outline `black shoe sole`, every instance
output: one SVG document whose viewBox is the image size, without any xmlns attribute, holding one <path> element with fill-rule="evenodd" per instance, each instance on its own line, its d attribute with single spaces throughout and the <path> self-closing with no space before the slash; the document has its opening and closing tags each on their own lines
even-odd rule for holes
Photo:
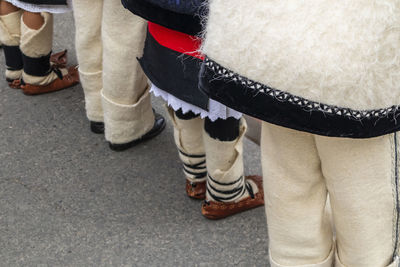
<svg viewBox="0 0 400 267">
<path fill-rule="evenodd" d="M 126 150 L 135 146 L 143 142 L 153 138 L 160 134 L 165 128 L 166 127 L 166 123 L 165 119 L 162 117 L 159 119 L 162 120 L 161 124 L 156 127 L 156 125 L 153 128 L 147 133 L 140 138 L 132 141 L 128 143 L 120 144 L 114 144 L 109 142 L 109 146 L 111 150 L 118 152 L 120 152 Z M 159 121 L 155 121 L 155 125 L 156 124 Z"/>
</svg>

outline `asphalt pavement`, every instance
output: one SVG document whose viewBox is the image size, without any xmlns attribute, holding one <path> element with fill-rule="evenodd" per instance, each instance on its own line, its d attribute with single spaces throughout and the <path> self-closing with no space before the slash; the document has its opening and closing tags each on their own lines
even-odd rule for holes
<svg viewBox="0 0 400 267">
<path fill-rule="evenodd" d="M 25 96 L 20 91 L 8 88 L 4 76 L 4 58 L 1 51 L 0 62 L 0 243 L 0 266 L 268 266 L 268 255 L 266 221 L 264 209 L 260 208 L 218 221 L 207 220 L 200 214 L 201 202 L 189 199 L 185 193 L 185 181 L 173 138 L 173 131 L 170 122 L 162 134 L 150 141 L 124 152 L 114 152 L 109 149 L 102 135 L 96 135 L 90 132 L 88 122 L 85 116 L 83 92 L 81 85 L 55 93 L 38 96 Z M 74 30 L 72 14 L 55 16 L 54 52 L 65 48 L 69 49 L 69 63 L 77 64 L 74 44 Z M 259 146 L 246 139 L 245 144 L 245 168 L 247 174 L 261 174 Z M 165 114 L 162 100 L 153 98 L 153 106 L 160 114 Z"/>
</svg>

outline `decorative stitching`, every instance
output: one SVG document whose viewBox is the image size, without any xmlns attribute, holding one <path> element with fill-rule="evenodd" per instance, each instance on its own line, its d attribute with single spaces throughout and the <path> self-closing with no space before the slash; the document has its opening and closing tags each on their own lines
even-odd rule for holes
<svg viewBox="0 0 400 267">
<path fill-rule="evenodd" d="M 257 82 L 253 81 L 223 67 L 222 66 L 206 57 L 204 61 L 204 64 L 222 78 L 227 78 L 248 88 L 253 89 L 270 96 L 282 102 L 288 102 L 301 107 L 307 111 L 317 111 L 325 113 L 347 117 L 356 120 L 375 118 L 383 118 L 395 113 L 399 110 L 399 106 L 395 105 L 385 109 L 365 110 L 360 111 L 347 108 L 343 108 L 331 105 L 324 104 L 316 102 L 278 90 Z"/>
</svg>

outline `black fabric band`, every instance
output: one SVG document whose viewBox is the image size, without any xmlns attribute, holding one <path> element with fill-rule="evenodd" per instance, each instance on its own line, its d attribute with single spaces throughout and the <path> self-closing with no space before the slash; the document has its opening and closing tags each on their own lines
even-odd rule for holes
<svg viewBox="0 0 400 267">
<path fill-rule="evenodd" d="M 230 186 L 235 184 L 239 182 L 243 179 L 244 179 L 244 176 L 238 177 L 240 178 L 232 182 L 226 183 L 222 183 L 217 181 L 212 177 L 210 176 L 212 175 L 208 175 L 208 177 L 213 183 L 223 186 Z"/>
<path fill-rule="evenodd" d="M 220 197 L 213 194 L 210 189 L 208 183 L 207 186 L 207 191 L 210 196 L 215 200 L 219 202 L 223 202 L 230 201 L 237 198 L 242 196 L 246 191 L 247 190 L 243 188 L 239 188 L 242 189 L 235 194 L 235 195 L 228 197 Z"/>
<path fill-rule="evenodd" d="M 211 187 L 209 188 L 216 192 L 221 194 L 228 195 L 235 194 L 242 190 L 243 190 L 243 186 L 239 187 L 229 190 L 223 190 L 217 189 L 214 187 L 209 183 L 208 182 L 208 186 Z"/>
<path fill-rule="evenodd" d="M 209 97 L 200 91 L 198 87 L 199 80 L 198 76 L 202 60 L 191 56 L 185 55 L 167 48 L 159 44 L 148 31 L 144 49 L 143 56 L 139 61 L 146 75 L 151 81 L 156 86 L 181 100 L 205 110 L 208 110 Z"/>
<path fill-rule="evenodd" d="M 196 115 L 194 112 L 190 111 L 186 113 L 183 113 L 182 109 L 178 109 L 176 112 L 175 110 L 175 114 L 179 119 L 184 120 L 189 120 L 199 117 L 199 115 Z"/>
<path fill-rule="evenodd" d="M 188 168 L 190 168 L 196 170 L 201 170 L 206 168 L 207 167 L 203 165 L 206 164 L 206 160 L 205 160 L 203 161 L 202 161 L 196 164 L 188 164 L 184 163 L 184 166 Z"/>
<path fill-rule="evenodd" d="M 200 155 L 191 155 L 184 152 L 180 150 L 179 149 L 179 153 L 180 153 L 185 156 L 191 158 L 203 158 L 207 155 L 204 154 Z"/>
<path fill-rule="evenodd" d="M 184 166 L 184 171 L 188 174 L 194 176 L 195 179 L 201 179 L 206 177 L 207 175 L 207 171 L 202 172 L 198 173 L 187 170 Z"/>
<path fill-rule="evenodd" d="M 212 121 L 208 118 L 205 119 L 205 125 L 204 123 L 205 130 L 211 138 L 216 139 L 220 141 L 232 141 L 238 138 L 239 137 L 240 127 L 240 120 L 236 119 L 232 117 L 230 117 L 225 120 L 221 119 L 217 119 L 216 121 Z"/>
<path fill-rule="evenodd" d="M 23 65 L 22 54 L 20 49 L 19 46 L 9 46 L 3 45 L 3 47 L 5 58 L 7 69 L 10 70 L 14 71 L 17 70 L 21 70 L 23 69 Z"/>
<path fill-rule="evenodd" d="M 133 13 L 147 20 L 166 27 L 171 29 L 185 33 L 191 35 L 198 35 L 202 31 L 201 22 L 200 16 L 195 15 L 191 15 L 180 13 L 175 12 L 168 10 L 162 8 L 153 4 L 149 3 L 145 0 L 122 0 L 123 6 Z"/>
<path fill-rule="evenodd" d="M 51 53 L 48 54 L 48 55 L 40 57 L 41 58 L 34 58 L 27 56 L 23 54 L 22 55 L 24 67 L 24 72 L 28 74 L 28 75 L 37 76 L 44 77 L 42 76 L 47 76 L 52 70 L 51 71 L 50 59 Z"/>
<path fill-rule="evenodd" d="M 250 86 L 253 82 L 240 83 L 238 77 L 222 77 L 215 69 L 203 64 L 200 75 L 200 87 L 202 91 L 206 93 L 213 99 L 231 108 L 257 118 L 266 122 L 289 128 L 314 134 L 333 137 L 352 138 L 369 138 L 389 134 L 400 130 L 400 123 L 397 119 L 400 114 L 400 109 L 395 109 L 390 115 L 378 117 L 373 116 L 359 120 L 346 116 L 308 109 L 295 103 L 287 101 L 283 101 L 274 96 L 267 94 L 256 88 Z"/>
</svg>

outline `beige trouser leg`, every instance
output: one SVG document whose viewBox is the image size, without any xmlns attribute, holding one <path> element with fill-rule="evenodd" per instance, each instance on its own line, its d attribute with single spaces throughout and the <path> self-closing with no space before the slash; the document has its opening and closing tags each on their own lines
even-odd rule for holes
<svg viewBox="0 0 400 267">
<path fill-rule="evenodd" d="M 398 173 L 396 158 L 395 139 L 397 135 L 393 134 L 376 138 L 360 140 L 337 138 L 331 138 L 316 136 L 315 138 L 322 164 L 322 169 L 330 196 L 336 230 L 337 242 L 337 266 L 352 266 L 375 267 L 386 266 L 392 263 L 396 236 L 396 228 L 393 223 L 397 216 L 394 217 L 395 206 L 397 199 L 395 186 Z"/>
<path fill-rule="evenodd" d="M 0 16 L 0 43 L 9 46 L 20 46 L 21 30 L 21 19 L 22 11 L 17 11 L 12 13 L 5 15 Z M 22 70 L 12 70 L 6 69 L 6 78 L 13 80 L 20 79 L 22 74 Z"/>
<path fill-rule="evenodd" d="M 41 28 L 37 30 L 31 29 L 21 20 L 21 41 L 20 48 L 22 53 L 27 56 L 33 58 L 38 58 L 49 55 L 52 50 L 53 34 L 53 15 L 49 13 L 43 12 L 41 14 L 44 19 L 44 23 Z M 40 85 L 46 85 L 54 81 L 58 77 L 55 72 L 51 72 L 45 76 L 33 76 L 28 74 L 24 71 L 22 75 L 24 81 L 29 84 Z M 66 70 L 64 70 L 62 74 L 66 74 Z"/>
<path fill-rule="evenodd" d="M 199 117 L 193 119 L 185 120 L 179 119 L 175 114 L 174 110 L 170 108 L 167 108 L 170 119 L 174 126 L 174 140 L 179 152 L 179 156 L 184 165 L 184 172 L 186 177 L 190 182 L 195 183 L 204 182 L 206 179 L 206 159 L 203 141 L 203 136 L 204 120 Z"/>
<path fill-rule="evenodd" d="M 262 159 L 266 208 L 270 241 L 270 250 L 271 266 L 294 266 L 327 267 L 333 266 L 333 236 L 326 210 L 326 198 L 329 191 L 336 230 L 338 251 L 335 266 L 358 267 L 375 267 L 394 266 L 393 257 L 395 248 L 397 215 L 395 207 L 397 200 L 396 191 L 396 171 L 394 135 L 389 135 L 377 138 L 360 140 L 322 137 L 263 123 L 262 144 Z"/>
<path fill-rule="evenodd" d="M 84 90 L 86 110 L 87 116 L 90 121 L 99 122 L 103 122 L 103 111 L 101 97 L 101 90 L 103 87 L 103 78 L 102 74 L 103 64 L 103 49 L 101 32 L 103 15 L 103 0 L 73 0 L 74 15 L 76 31 L 76 48 L 79 65 L 80 80 Z"/>
<path fill-rule="evenodd" d="M 207 168 L 208 173 L 206 199 L 207 201 L 214 200 L 222 202 L 237 202 L 244 198 L 248 197 L 248 192 L 245 187 L 246 181 L 244 175 L 243 150 L 243 139 L 245 135 L 247 127 L 246 121 L 242 119 L 240 127 L 239 137 L 233 141 L 222 141 L 211 138 L 203 129 L 203 136 L 206 154 Z M 258 191 L 258 189 L 253 181 L 247 181 L 252 186 L 255 195 Z"/>
<path fill-rule="evenodd" d="M 137 60 L 141 55 L 143 50 L 146 30 L 146 22 L 140 18 L 134 15 L 122 6 L 120 0 L 104 0 L 102 31 L 103 47 L 103 89 L 102 93 L 105 125 L 105 136 L 108 141 L 115 144 L 128 142 L 137 139 L 152 129 L 154 122 L 154 116 L 151 105 L 151 102 L 147 80 Z"/>
</svg>

